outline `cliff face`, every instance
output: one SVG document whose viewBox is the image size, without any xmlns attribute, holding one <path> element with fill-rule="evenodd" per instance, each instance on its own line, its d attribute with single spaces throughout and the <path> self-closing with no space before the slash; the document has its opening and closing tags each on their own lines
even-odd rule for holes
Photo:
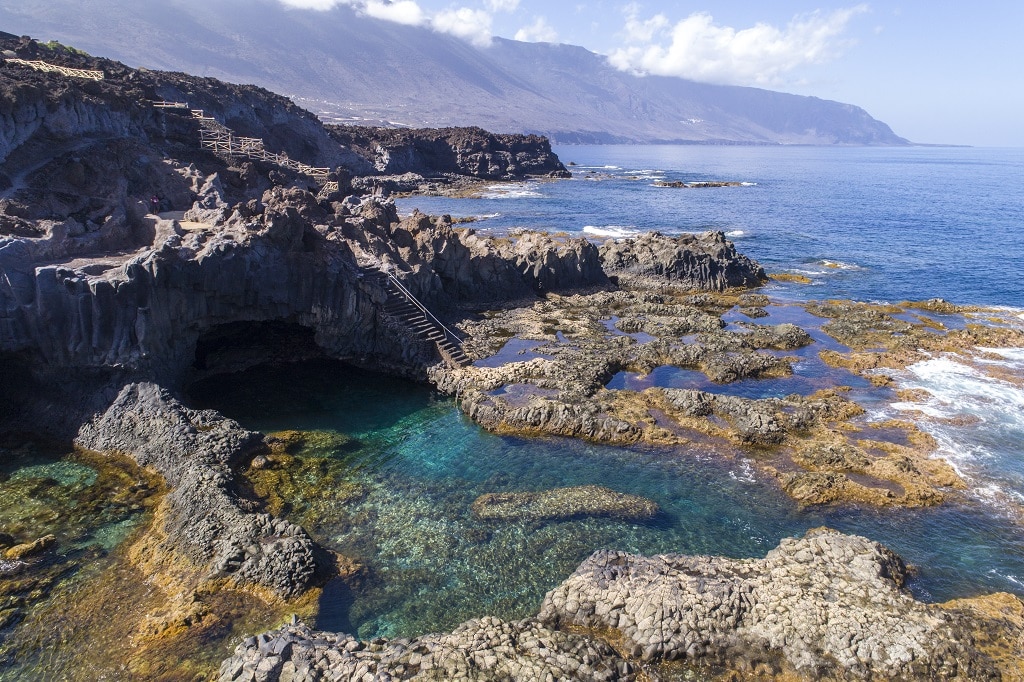
<svg viewBox="0 0 1024 682">
<path fill-rule="evenodd" d="M 195 145 L 195 125 L 186 114 L 152 107 L 154 101 L 183 102 L 216 118 L 239 135 L 262 138 L 267 150 L 285 153 L 310 165 L 331 166 L 354 164 L 359 167 L 363 162 L 332 141 L 317 118 L 286 98 L 252 85 L 235 85 L 221 81 L 175 73 L 134 69 L 114 61 L 90 56 L 67 48 L 46 46 L 28 39 L 0 39 L 0 49 L 11 51 L 19 58 L 73 68 L 104 71 L 104 79 L 95 82 L 35 70 L 5 61 L 0 70 L 0 130 L 3 134 L 0 161 L 42 129 L 51 142 L 100 135 L 141 138 L 167 152 L 173 146 L 176 158 Z"/>
<path fill-rule="evenodd" d="M 419 214 L 399 224 L 393 205 L 366 201 L 355 216 L 330 213 L 303 190 L 267 191 L 262 204 L 234 211 L 219 229 L 185 229 L 175 222 L 148 217 L 153 245 L 124 253 L 108 252 L 85 256 L 67 252 L 65 223 L 57 224 L 45 238 L 0 239 L 0 351 L 28 353 L 49 367 L 118 368 L 175 385 L 185 379 L 197 361 L 196 351 L 201 337 L 227 324 L 280 322 L 311 330 L 317 347 L 326 354 L 379 366 L 415 368 L 431 361 L 431 351 L 380 317 L 385 293 L 361 278 L 357 263 L 388 264 L 429 306 L 442 309 L 534 296 L 536 292 L 607 284 L 594 246 L 584 240 L 556 241 L 544 235 L 525 235 L 514 241 L 487 239 Z M 117 234 L 103 233 L 111 241 Z"/>
<path fill-rule="evenodd" d="M 423 175 L 454 174 L 484 179 L 512 179 L 535 175 L 545 175 L 553 177 L 570 177 L 568 171 L 553 152 L 547 139 L 536 135 L 499 135 L 474 127 L 431 129 L 401 129 L 330 125 L 328 129 L 333 139 L 349 147 L 371 162 L 378 173 L 389 175 L 412 173 Z"/>
</svg>

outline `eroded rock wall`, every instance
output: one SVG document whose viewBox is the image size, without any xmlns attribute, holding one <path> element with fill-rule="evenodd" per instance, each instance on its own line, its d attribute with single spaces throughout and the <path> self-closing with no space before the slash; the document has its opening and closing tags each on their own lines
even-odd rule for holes
<svg viewBox="0 0 1024 682">
<path fill-rule="evenodd" d="M 605 242 L 600 249 L 602 263 L 607 273 L 656 287 L 666 281 L 699 290 L 718 291 L 736 287 L 757 287 L 767 282 L 767 275 L 759 264 L 736 251 L 734 244 L 728 241 L 723 232 L 710 232 L 669 236 L 656 232 L 649 232 L 632 239 Z"/>
<path fill-rule="evenodd" d="M 336 141 L 356 151 L 373 164 L 375 172 L 386 175 L 413 173 L 426 176 L 453 174 L 484 179 L 513 179 L 531 176 L 569 177 L 568 171 L 552 151 L 548 139 L 535 135 L 494 134 L 475 127 L 464 127 L 433 129 L 379 128 L 372 127 L 330 125 L 327 129 Z"/>
</svg>

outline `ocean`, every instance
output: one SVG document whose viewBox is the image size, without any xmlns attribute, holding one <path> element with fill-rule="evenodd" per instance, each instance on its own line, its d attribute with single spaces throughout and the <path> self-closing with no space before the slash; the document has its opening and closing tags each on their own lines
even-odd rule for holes
<svg viewBox="0 0 1024 682">
<path fill-rule="evenodd" d="M 942 298 L 959 303 L 1024 306 L 1024 149 L 841 147 L 644 146 L 560 146 L 554 150 L 575 176 L 569 181 L 494 184 L 480 199 L 414 198 L 398 200 L 399 210 L 482 218 L 473 225 L 482 231 L 530 228 L 606 237 L 620 237 L 649 230 L 673 233 L 720 230 L 771 273 L 788 272 L 812 278 L 810 287 L 770 286 L 765 293 L 796 300 L 830 298 L 896 301 Z M 737 181 L 743 186 L 682 189 L 652 186 L 657 182 Z"/>
</svg>

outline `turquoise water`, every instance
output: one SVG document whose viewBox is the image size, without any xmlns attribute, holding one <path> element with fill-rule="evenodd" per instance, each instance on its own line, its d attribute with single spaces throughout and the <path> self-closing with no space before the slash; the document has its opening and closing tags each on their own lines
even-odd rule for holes
<svg viewBox="0 0 1024 682">
<path fill-rule="evenodd" d="M 66 633 L 48 629 L 54 624 L 38 621 L 38 608 L 67 598 L 113 565 L 113 551 L 142 520 L 144 499 L 150 494 L 146 482 L 137 480 L 131 471 L 113 466 L 96 467 L 76 460 L 67 450 L 6 435 L 0 446 L 0 532 L 11 535 L 8 544 L 29 543 L 49 535 L 55 536 L 52 546 L 18 560 L 0 558 L 0 680 L 55 679 L 33 667 L 45 659 L 58 658 L 63 654 L 39 643 L 59 638 Z M 77 600 L 71 599 L 65 605 L 73 611 Z"/>
<path fill-rule="evenodd" d="M 609 147 L 558 147 L 561 159 L 576 162 L 574 180 L 494 186 L 480 199 L 412 198 L 398 201 L 400 210 L 482 217 L 473 228 L 500 233 L 519 227 L 566 231 L 603 239 L 655 228 L 668 233 L 720 229 L 770 271 L 807 275 L 811 285 L 773 283 L 763 290 L 778 302 L 759 323 L 795 322 L 812 333 L 814 345 L 782 354 L 797 357 L 793 378 L 713 386 L 694 372 L 662 367 L 647 377 L 618 375 L 616 386 L 672 385 L 756 397 L 810 392 L 826 385 L 852 385 L 851 397 L 869 410 L 868 419 L 911 418 L 937 438 L 940 455 L 954 463 L 972 486 L 963 502 L 925 510 L 840 508 L 801 511 L 753 467 L 754 454 L 715 444 L 676 449 L 602 447 L 569 440 L 504 438 L 485 433 L 463 418 L 452 402 L 419 385 L 363 374 L 340 365 L 307 365 L 283 369 L 261 368 L 196 387 L 194 398 L 258 430 L 330 429 L 351 437 L 305 481 L 319 492 L 295 503 L 291 513 L 322 542 L 365 563 L 368 574 L 350 589 L 337 582 L 324 593 L 319 626 L 374 637 L 441 631 L 475 615 L 517 617 L 535 613 L 542 597 L 595 549 L 761 556 L 781 539 L 823 524 L 882 541 L 919 568 L 909 585 L 917 597 L 934 602 L 1004 589 L 1024 596 L 1024 535 L 1013 513 L 1024 501 L 1024 387 L 1024 350 L 1002 349 L 984 362 L 942 356 L 913 366 L 897 378 L 901 386 L 926 389 L 933 395 L 927 404 L 892 404 L 894 392 L 869 388 L 861 378 L 825 367 L 816 356 L 822 348 L 839 349 L 794 302 L 832 297 L 890 301 L 942 298 L 960 303 L 1024 308 L 1024 150 L 877 148 Z M 480 522 L 469 510 L 479 494 L 596 483 L 657 501 L 664 513 L 648 524 L 589 519 L 542 524 Z M 739 180 L 741 188 L 674 189 L 651 186 L 655 180 Z M 513 341 L 499 361 L 519 360 L 544 351 L 530 341 Z M 944 325 L 963 326 L 963 318 L 942 316 Z M 733 311 L 725 319 L 733 325 L 745 318 Z M 1008 378 L 998 379 L 983 368 L 997 368 Z"/>
<path fill-rule="evenodd" d="M 318 626 L 355 632 L 364 637 L 413 635 L 448 628 L 468 618 L 488 614 L 509 618 L 534 614 L 545 592 L 561 582 L 591 551 L 607 547 L 643 553 L 675 552 L 722 554 L 735 557 L 761 556 L 784 538 L 823 524 L 884 542 L 920 568 L 910 585 L 920 599 L 940 600 L 998 590 L 1024 592 L 1024 536 L 1018 526 L 980 506 L 956 506 L 927 510 L 885 510 L 857 509 L 801 511 L 756 472 L 743 453 L 725 446 L 704 446 L 674 450 L 599 446 L 566 439 L 524 439 L 493 436 L 470 424 L 451 403 L 424 386 L 366 374 L 342 365 L 314 363 L 287 368 L 260 368 L 195 387 L 193 395 L 200 404 L 214 406 L 252 428 L 272 431 L 283 428 L 333 429 L 356 439 L 337 452 L 338 476 L 363 487 L 364 497 L 321 507 L 313 523 L 298 504 L 295 514 L 322 542 L 367 564 L 370 576 L 353 591 L 336 584 L 326 591 Z M 648 524 L 594 518 L 550 523 L 477 521 L 469 509 L 476 496 L 489 492 L 534 490 L 595 483 L 655 500 L 664 512 Z"/>
</svg>

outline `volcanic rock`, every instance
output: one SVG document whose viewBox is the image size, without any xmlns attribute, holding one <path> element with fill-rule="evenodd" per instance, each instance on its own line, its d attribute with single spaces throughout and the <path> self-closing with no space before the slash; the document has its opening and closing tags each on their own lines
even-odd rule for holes
<svg viewBox="0 0 1024 682">
<path fill-rule="evenodd" d="M 466 622 L 449 635 L 428 635 L 411 639 L 359 641 L 347 635 L 314 631 L 297 624 L 244 640 L 221 666 L 221 680 L 278 679 L 417 679 L 532 680 L 545 678 L 607 680 L 657 679 L 728 672 L 736 679 L 772 675 L 792 679 L 990 679 L 1021 674 L 1021 644 L 995 645 L 994 638 L 1017 643 L 1024 634 L 1024 603 L 1009 594 L 939 605 L 919 603 L 902 588 L 907 570 L 902 560 L 887 548 L 861 537 L 816 528 L 799 539 L 785 538 L 761 560 L 679 555 L 639 556 L 608 550 L 597 551 L 566 580 L 546 595 L 537 618 L 510 623 L 489 617 Z"/>
<path fill-rule="evenodd" d="M 727 240 L 723 232 L 707 232 L 697 235 L 690 234 L 673 237 L 656 232 L 649 232 L 634 238 L 618 241 L 609 239 L 601 247 L 601 262 L 609 275 L 663 279 L 688 288 L 712 291 L 722 291 L 730 287 L 753 287 L 763 285 L 767 280 L 767 275 L 757 263 L 737 253 L 733 244 Z"/>
<path fill-rule="evenodd" d="M 107 411 L 82 427 L 76 442 L 78 446 L 102 452 L 129 453 L 140 465 L 154 468 L 173 488 L 168 497 L 169 511 L 166 531 L 176 547 L 185 553 L 195 564 L 243 585 L 252 584 L 268 588 L 285 598 L 294 597 L 328 576 L 329 560 L 302 528 L 284 520 L 244 509 L 240 492 L 235 483 L 231 468 L 264 445 L 261 436 L 212 411 L 198 411 L 187 408 L 154 383 L 128 384 Z"/>
<path fill-rule="evenodd" d="M 914 679 L 949 677 L 980 679 L 995 673 L 990 662 L 975 649 L 971 632 L 977 625 L 953 617 L 938 607 L 917 602 L 901 589 L 906 571 L 902 561 L 889 550 L 864 538 L 819 528 L 800 539 L 785 539 L 763 559 L 734 560 L 715 557 L 664 555 L 646 558 L 608 550 L 596 552 L 566 581 L 546 596 L 538 618 L 550 627 L 578 626 L 613 631 L 623 638 L 625 649 L 641 660 L 665 659 L 751 671 L 779 656 L 803 678 Z"/>
</svg>

